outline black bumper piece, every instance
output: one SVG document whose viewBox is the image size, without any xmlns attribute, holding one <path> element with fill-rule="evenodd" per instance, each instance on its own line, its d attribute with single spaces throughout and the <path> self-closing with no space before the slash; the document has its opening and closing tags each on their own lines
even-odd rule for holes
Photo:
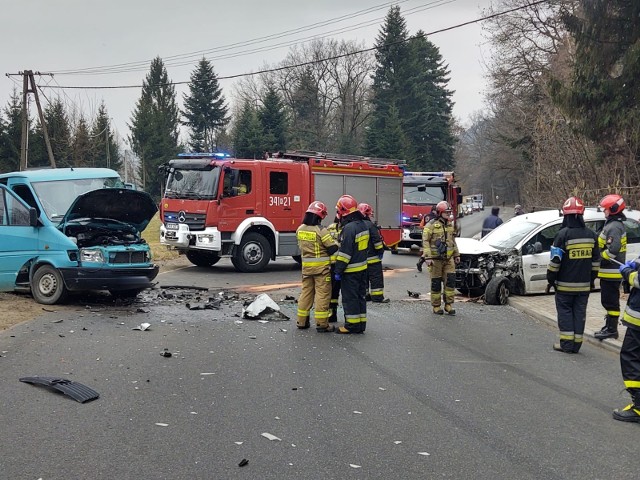
<svg viewBox="0 0 640 480">
<path fill-rule="evenodd" d="M 100 396 L 97 392 L 90 388 L 77 382 L 62 378 L 54 377 L 25 377 L 18 379 L 22 382 L 50 387 L 63 393 L 71 397 L 78 402 L 83 403 L 96 399 Z"/>
</svg>

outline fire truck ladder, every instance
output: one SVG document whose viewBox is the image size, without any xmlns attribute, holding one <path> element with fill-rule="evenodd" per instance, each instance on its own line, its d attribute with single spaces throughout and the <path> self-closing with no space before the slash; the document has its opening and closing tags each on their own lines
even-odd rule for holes
<svg viewBox="0 0 640 480">
<path fill-rule="evenodd" d="M 405 161 L 397 159 L 388 159 L 363 156 L 331 153 L 296 150 L 281 154 L 281 158 L 297 161 L 307 161 L 315 159 L 322 160 L 329 160 L 338 163 L 342 163 L 346 164 L 354 162 L 362 162 L 374 165 L 397 165 L 402 167 L 406 165 Z"/>
</svg>

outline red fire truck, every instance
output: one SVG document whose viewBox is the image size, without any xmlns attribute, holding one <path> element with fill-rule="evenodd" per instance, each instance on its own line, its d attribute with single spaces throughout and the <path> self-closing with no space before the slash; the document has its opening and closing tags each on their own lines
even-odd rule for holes
<svg viewBox="0 0 640 480">
<path fill-rule="evenodd" d="M 445 200 L 451 205 L 457 232 L 459 231 L 458 218 L 458 205 L 462 202 L 461 188 L 455 184 L 455 177 L 453 172 L 404 172 L 403 183 L 402 238 L 397 247 L 403 250 L 420 249 L 422 245 L 422 229 L 420 225 L 424 217 L 428 217 L 438 202 Z"/>
<path fill-rule="evenodd" d="M 403 173 L 398 161 L 324 153 L 293 151 L 263 160 L 233 159 L 220 154 L 183 154 L 163 165 L 165 176 L 164 194 L 160 206 L 161 229 L 160 234 L 161 243 L 184 253 L 193 264 L 200 266 L 212 266 L 222 257 L 229 257 L 237 270 L 244 272 L 261 272 L 272 259 L 284 256 L 291 256 L 300 261 L 295 231 L 300 224 L 308 205 L 315 200 L 324 201 L 330 213 L 325 223 L 332 222 L 334 207 L 338 198 L 345 193 L 354 196 L 358 202 L 367 202 L 374 208 L 374 220 L 380 228 L 385 242 L 392 249 L 401 240 L 402 185 Z"/>
</svg>

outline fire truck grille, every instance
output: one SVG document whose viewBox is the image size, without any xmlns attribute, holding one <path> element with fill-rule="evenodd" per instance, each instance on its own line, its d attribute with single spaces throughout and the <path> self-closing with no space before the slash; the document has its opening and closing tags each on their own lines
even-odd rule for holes
<svg viewBox="0 0 640 480">
<path fill-rule="evenodd" d="M 147 262 L 146 252 L 140 251 L 134 252 L 119 252 L 110 255 L 109 261 L 113 264 L 122 264 L 143 263 Z"/>
<path fill-rule="evenodd" d="M 205 224 L 206 214 L 185 213 L 185 219 L 183 222 L 179 222 L 178 217 L 178 212 L 165 212 L 164 217 L 165 225 L 168 223 L 182 223 L 188 225 L 190 231 L 204 230 Z"/>
</svg>

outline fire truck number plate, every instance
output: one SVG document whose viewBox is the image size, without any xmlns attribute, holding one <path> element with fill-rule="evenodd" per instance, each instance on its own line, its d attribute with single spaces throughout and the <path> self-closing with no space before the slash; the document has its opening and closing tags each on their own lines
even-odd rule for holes
<svg viewBox="0 0 640 480">
<path fill-rule="evenodd" d="M 166 226 L 167 229 L 176 230 L 180 229 L 179 228 L 178 224 L 174 223 L 167 223 Z"/>
<path fill-rule="evenodd" d="M 289 197 L 278 197 L 270 196 L 269 199 L 269 206 L 279 206 L 290 207 L 291 205 L 291 198 Z"/>
</svg>

